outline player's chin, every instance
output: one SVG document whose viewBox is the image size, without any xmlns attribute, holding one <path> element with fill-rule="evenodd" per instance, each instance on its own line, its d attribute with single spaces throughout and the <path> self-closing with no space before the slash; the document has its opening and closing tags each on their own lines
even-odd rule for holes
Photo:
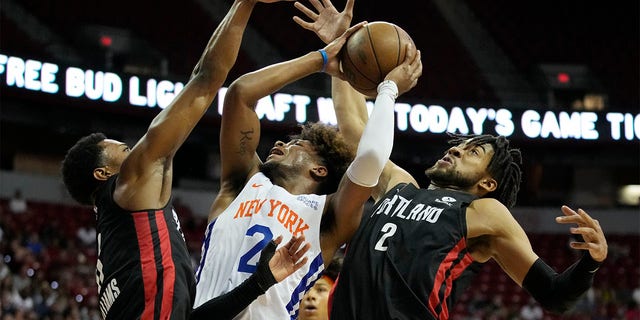
<svg viewBox="0 0 640 320">
<path fill-rule="evenodd" d="M 272 154 L 270 155 L 265 159 L 265 163 L 268 162 L 275 162 L 278 157 L 278 155 L 276 154 Z"/>
<path fill-rule="evenodd" d="M 319 313 L 317 308 L 301 308 L 299 312 L 299 319 L 304 319 L 308 320 L 315 319 L 319 319 Z"/>
</svg>

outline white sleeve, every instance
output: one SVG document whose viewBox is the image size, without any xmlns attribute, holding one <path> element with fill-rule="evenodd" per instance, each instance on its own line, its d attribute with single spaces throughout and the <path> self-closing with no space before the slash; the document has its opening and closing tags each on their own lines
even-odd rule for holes
<svg viewBox="0 0 640 320">
<path fill-rule="evenodd" d="M 366 187 L 372 187 L 376 185 L 384 167 L 390 156 L 393 147 L 394 133 L 394 112 L 395 100 L 398 94 L 397 86 L 393 81 L 385 80 L 377 88 L 378 94 L 375 101 L 374 106 L 359 143 L 355 159 L 350 165 L 346 172 L 347 176 L 354 183 Z"/>
</svg>

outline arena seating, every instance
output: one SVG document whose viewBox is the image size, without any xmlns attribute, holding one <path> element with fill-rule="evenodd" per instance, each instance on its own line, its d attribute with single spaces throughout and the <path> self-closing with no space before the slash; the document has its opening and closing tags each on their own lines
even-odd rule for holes
<svg viewBox="0 0 640 320">
<path fill-rule="evenodd" d="M 14 215 L 8 208 L 8 199 L 0 199 L 0 226 L 4 232 L 0 245 L 3 261 L 12 273 L 11 277 L 24 280 L 23 273 L 32 288 L 32 296 L 43 295 L 46 287 L 56 286 L 57 295 L 71 300 L 63 311 L 57 310 L 55 305 L 46 307 L 34 308 L 34 312 L 53 314 L 77 309 L 86 313 L 97 313 L 96 299 L 97 291 L 94 272 L 97 255 L 95 244 L 88 246 L 81 243 L 77 236 L 79 227 L 94 227 L 95 217 L 91 207 L 28 200 L 28 212 Z M 631 291 L 640 285 L 640 235 L 607 234 L 610 252 L 609 257 L 599 270 L 594 282 L 594 302 L 580 304 L 574 311 L 562 317 L 545 312 L 545 319 L 588 319 L 593 311 L 603 306 L 603 311 L 612 316 L 623 310 Z M 484 265 L 480 273 L 473 281 L 470 289 L 463 293 L 452 311 L 451 319 L 464 319 L 475 317 L 501 319 L 507 315 L 516 314 L 529 299 L 529 295 L 506 275 L 492 259 Z M 577 253 L 568 247 L 569 236 L 565 234 L 530 234 L 530 241 L 537 254 L 557 271 L 562 271 L 577 259 Z M 188 207 L 178 202 L 175 209 L 179 214 L 184 234 L 195 265 L 199 258 L 203 234 L 206 227 L 206 218 L 191 212 Z M 13 289 L 10 281 L 2 280 L 1 291 L 7 292 Z M 33 242 L 40 242 L 41 252 L 36 252 Z M 39 241 L 32 240 L 34 233 L 38 235 Z"/>
</svg>

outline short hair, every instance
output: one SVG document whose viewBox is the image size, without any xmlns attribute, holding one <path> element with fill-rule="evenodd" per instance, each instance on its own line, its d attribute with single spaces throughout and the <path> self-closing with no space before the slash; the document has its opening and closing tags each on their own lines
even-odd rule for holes
<svg viewBox="0 0 640 320">
<path fill-rule="evenodd" d="M 334 281 L 336 280 L 342 268 L 343 262 L 344 259 L 342 255 L 337 254 L 332 260 L 328 266 L 323 270 L 322 275 L 330 278 Z"/>
<path fill-rule="evenodd" d="M 64 183 L 68 191 L 72 198 L 81 204 L 88 205 L 93 205 L 93 195 L 95 191 L 102 183 L 93 177 L 93 171 L 102 164 L 104 147 L 98 144 L 107 138 L 103 133 L 93 133 L 89 135 L 81 138 L 68 150 L 62 163 L 61 171 Z"/>
<path fill-rule="evenodd" d="M 516 204 L 517 196 L 520 188 L 522 173 L 520 167 L 522 164 L 522 156 L 520 150 L 510 148 L 509 141 L 506 137 L 502 136 L 484 135 L 471 135 L 453 134 L 449 133 L 452 138 L 448 143 L 452 145 L 458 145 L 468 140 L 468 144 L 476 146 L 486 144 L 491 144 L 494 150 L 494 154 L 487 168 L 488 173 L 497 181 L 498 185 L 497 189 L 491 192 L 484 196 L 494 198 L 510 209 Z"/>
<path fill-rule="evenodd" d="M 298 134 L 289 136 L 293 139 L 309 140 L 322 160 L 322 165 L 326 167 L 328 171 L 328 175 L 324 181 L 320 183 L 319 194 L 329 194 L 335 192 L 345 172 L 355 155 L 354 149 L 352 150 L 338 131 L 337 127 L 318 122 L 301 125 L 302 131 Z"/>
</svg>

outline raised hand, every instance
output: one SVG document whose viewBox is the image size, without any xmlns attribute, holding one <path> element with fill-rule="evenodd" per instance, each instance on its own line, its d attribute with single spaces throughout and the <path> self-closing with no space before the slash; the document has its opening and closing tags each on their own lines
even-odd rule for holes
<svg viewBox="0 0 640 320">
<path fill-rule="evenodd" d="M 556 217 L 556 222 L 563 224 L 577 224 L 577 227 L 570 228 L 570 233 L 581 235 L 585 242 L 571 242 L 570 246 L 575 249 L 584 250 L 588 250 L 591 256 L 595 261 L 602 262 L 607 257 L 608 247 L 606 239 L 598 220 L 594 219 L 582 209 L 578 209 L 577 212 L 567 206 L 562 206 L 561 209 L 565 216 Z"/>
<path fill-rule="evenodd" d="M 349 37 L 350 36 L 359 29 L 366 24 L 366 20 L 365 22 L 361 22 L 346 30 L 341 36 L 337 38 L 327 45 L 324 49 L 327 55 L 327 62 L 324 72 L 332 76 L 334 76 L 344 80 L 346 80 L 346 76 L 344 74 L 341 70 L 340 65 L 340 60 L 339 53 Z"/>
<path fill-rule="evenodd" d="M 291 2 L 296 0 L 249 0 L 252 1 L 266 3 L 272 3 L 286 1 Z"/>
<path fill-rule="evenodd" d="M 315 12 L 298 1 L 294 2 L 294 6 L 309 18 L 313 22 L 308 22 L 297 16 L 293 16 L 293 20 L 305 29 L 313 31 L 326 45 L 344 33 L 349 27 L 353 16 L 354 0 L 348 0 L 343 11 L 339 13 L 330 0 L 309 0 L 315 9 Z"/>
<path fill-rule="evenodd" d="M 398 88 L 398 94 L 400 95 L 415 87 L 419 78 L 422 74 L 421 52 L 412 45 L 407 43 L 406 46 L 406 51 L 405 60 L 386 75 L 385 80 L 391 80 L 395 82 Z"/>
<path fill-rule="evenodd" d="M 309 243 L 305 243 L 305 236 L 299 237 L 292 237 L 288 243 L 277 250 L 273 256 L 269 261 L 269 267 L 276 281 L 279 282 L 299 269 L 307 262 L 308 258 L 306 257 L 302 258 L 306 252 L 310 249 L 311 245 Z M 279 235 L 273 242 L 277 245 L 281 242 L 283 237 Z"/>
</svg>

